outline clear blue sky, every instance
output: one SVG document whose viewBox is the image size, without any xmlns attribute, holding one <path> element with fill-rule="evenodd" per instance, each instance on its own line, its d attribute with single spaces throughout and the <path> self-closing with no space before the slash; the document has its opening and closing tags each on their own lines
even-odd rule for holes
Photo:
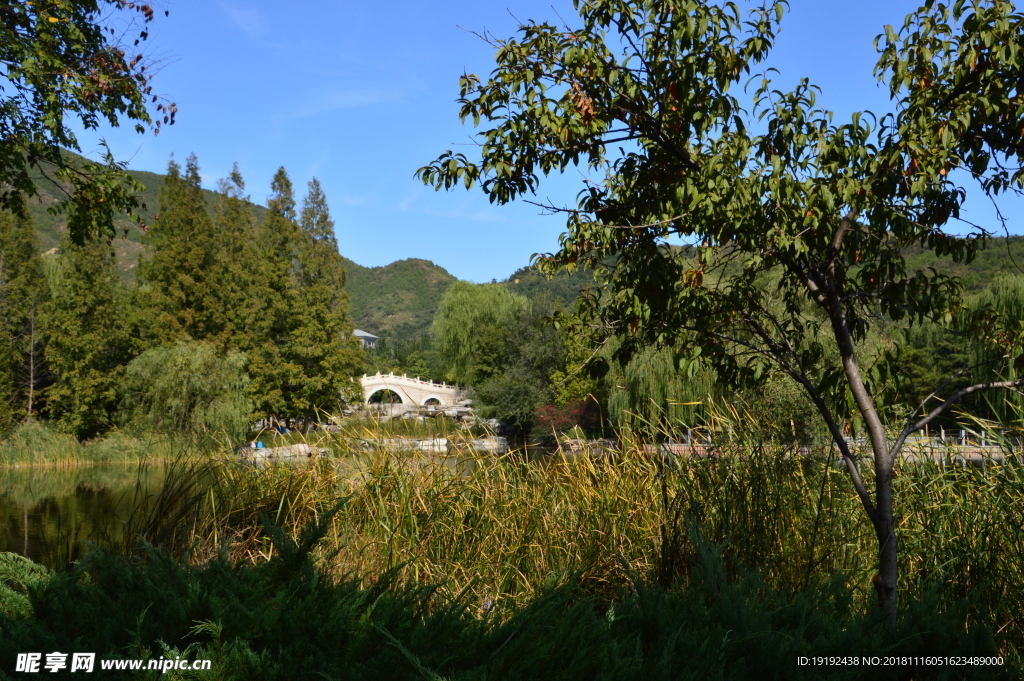
<svg viewBox="0 0 1024 681">
<path fill-rule="evenodd" d="M 130 168 L 163 172 L 172 153 L 181 161 L 192 151 L 198 155 L 205 186 L 213 188 L 237 160 L 253 200 L 264 203 L 272 174 L 280 166 L 287 168 L 300 196 L 313 175 L 320 179 L 329 201 L 342 254 L 365 266 L 376 266 L 411 257 L 430 259 L 460 278 L 478 282 L 504 278 L 528 262 L 532 253 L 555 250 L 564 219 L 542 215 L 531 205 L 492 206 L 478 189 L 438 193 L 421 185 L 412 174 L 445 150 L 466 142 L 473 128 L 460 126 L 457 117 L 458 78 L 465 70 L 485 76 L 493 67 L 492 49 L 463 28 L 512 36 L 518 19 L 557 20 L 555 11 L 571 23 L 575 13 L 567 0 L 435 1 L 380 0 L 371 3 L 310 0 L 300 3 L 265 0 L 157 0 L 158 15 L 145 50 L 162 63 L 153 88 L 178 103 L 177 123 L 156 136 L 132 134 L 128 129 L 102 131 L 119 159 L 130 160 Z M 823 87 L 822 104 L 844 118 L 855 110 L 887 111 L 888 102 L 871 72 L 877 57 L 871 42 L 887 22 L 897 26 L 918 3 L 901 0 L 793 0 L 771 61 L 781 72 L 776 83 L 788 89 L 802 76 Z M 541 196 L 557 203 L 571 203 L 579 187 L 575 174 L 547 183 Z M 968 204 L 978 219 L 991 219 L 985 207 Z M 1014 232 L 1024 231 L 1014 216 Z M 96 148 L 84 138 L 86 152 Z"/>
</svg>

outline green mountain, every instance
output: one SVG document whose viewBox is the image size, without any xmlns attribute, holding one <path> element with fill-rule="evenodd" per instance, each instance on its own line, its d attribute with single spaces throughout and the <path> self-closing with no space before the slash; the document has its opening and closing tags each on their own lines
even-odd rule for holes
<svg viewBox="0 0 1024 681">
<path fill-rule="evenodd" d="M 428 331 L 445 290 L 457 279 L 443 268 L 427 260 L 417 259 L 401 260 L 382 267 L 367 268 L 345 259 L 348 272 L 346 287 L 350 297 L 352 317 L 357 327 L 391 340 L 412 339 Z M 548 279 L 531 266 L 519 269 L 503 283 L 514 292 L 543 303 L 546 309 L 561 307 L 569 309 L 582 288 L 592 281 L 592 273 L 586 272 L 558 276 Z"/>
<path fill-rule="evenodd" d="M 381 267 L 364 267 L 344 258 L 347 271 L 346 289 L 350 297 L 350 313 L 357 328 L 391 339 L 417 337 L 428 330 L 445 291 L 457 279 L 443 268 L 427 260 L 417 259 L 400 260 Z"/>
<path fill-rule="evenodd" d="M 1024 236 L 994 237 L 985 249 L 970 263 L 954 263 L 948 258 L 936 258 L 933 253 L 924 251 L 920 246 L 913 246 L 907 249 L 907 270 L 925 269 L 931 267 L 942 273 L 960 278 L 967 293 L 978 293 L 990 286 L 995 279 L 1001 276 L 1024 276 Z"/>
<path fill-rule="evenodd" d="M 536 302 L 546 302 L 545 307 L 552 307 L 551 303 L 566 310 L 570 310 L 574 302 L 583 288 L 594 283 L 593 272 L 578 270 L 571 274 L 563 273 L 549 279 L 531 265 L 518 270 L 503 282 L 512 292 L 526 297 Z"/>
<path fill-rule="evenodd" d="M 419 336 L 429 328 L 443 293 L 456 278 L 442 268 L 426 260 L 412 259 L 399 261 L 383 267 L 367 268 L 345 259 L 348 275 L 346 288 L 351 296 L 351 315 L 357 327 L 391 338 Z M 41 252 L 51 252 L 59 246 L 66 231 L 66 218 L 49 210 L 65 198 L 62 188 L 50 179 L 38 175 L 36 182 L 39 191 L 37 197 L 30 201 L 30 210 L 36 224 Z M 141 229 L 126 217 L 121 217 L 115 223 L 117 235 L 113 243 L 122 277 L 126 281 L 133 279 L 135 269 L 144 250 Z M 155 224 L 158 216 L 160 191 L 166 178 L 162 174 L 133 170 L 129 173 L 145 187 L 138 196 L 143 207 L 139 214 L 147 224 Z M 215 191 L 203 190 L 207 203 L 212 209 L 219 200 Z M 262 218 L 266 211 L 266 207 L 254 205 L 257 218 Z"/>
</svg>

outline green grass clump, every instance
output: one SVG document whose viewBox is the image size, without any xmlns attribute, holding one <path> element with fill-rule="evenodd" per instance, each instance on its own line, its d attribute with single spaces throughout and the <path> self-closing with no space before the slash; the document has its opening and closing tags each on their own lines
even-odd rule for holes
<svg viewBox="0 0 1024 681">
<path fill-rule="evenodd" d="M 177 440 L 155 433 L 133 432 L 113 430 L 96 440 L 80 442 L 73 435 L 59 431 L 47 422 L 31 421 L 20 425 L 0 439 L 0 466 L 74 466 L 88 464 L 140 463 L 181 458 L 184 453 L 195 451 L 194 440 L 187 438 Z"/>
</svg>

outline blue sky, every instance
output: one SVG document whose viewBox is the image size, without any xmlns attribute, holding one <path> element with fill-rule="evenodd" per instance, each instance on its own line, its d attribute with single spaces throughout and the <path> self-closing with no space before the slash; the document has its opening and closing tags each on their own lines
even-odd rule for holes
<svg viewBox="0 0 1024 681">
<path fill-rule="evenodd" d="M 237 160 L 253 200 L 264 203 L 273 171 L 284 165 L 301 195 L 310 177 L 318 177 L 328 197 L 342 254 L 367 267 L 412 257 L 430 259 L 460 278 L 478 282 L 504 278 L 528 263 L 532 253 L 555 250 L 564 219 L 542 215 L 536 207 L 521 203 L 493 207 L 479 190 L 436 193 L 415 180 L 413 173 L 448 148 L 467 142 L 473 128 L 459 124 L 457 114 L 458 79 L 464 70 L 484 76 L 493 68 L 493 50 L 466 29 L 512 36 L 518 19 L 557 20 L 556 11 L 572 24 L 573 6 L 565 0 L 528 0 L 420 2 L 395 0 L 291 3 L 267 0 L 157 0 L 158 15 L 145 50 L 161 64 L 153 88 L 178 104 L 177 123 L 156 137 L 119 129 L 102 131 L 117 156 L 136 169 L 163 172 L 172 153 L 180 160 L 196 152 L 206 186 L 213 188 Z M 877 57 L 871 42 L 886 23 L 897 25 L 919 3 L 902 0 L 793 0 L 770 63 L 781 71 L 775 81 L 786 89 L 805 76 L 823 88 L 822 104 L 844 119 L 855 110 L 887 111 L 887 97 L 871 73 Z M 573 173 L 542 185 L 542 198 L 570 204 L 579 188 L 578 175 Z M 968 210 L 979 220 L 992 219 L 985 207 L 968 202 Z M 82 139 L 84 151 L 96 150 L 94 137 Z M 1024 232 L 1020 220 L 1013 220 L 1013 232 Z"/>
</svg>

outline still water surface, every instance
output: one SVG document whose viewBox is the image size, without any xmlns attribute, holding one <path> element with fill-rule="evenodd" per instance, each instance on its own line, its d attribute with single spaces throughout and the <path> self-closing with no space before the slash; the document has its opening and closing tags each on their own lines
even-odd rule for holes
<svg viewBox="0 0 1024 681">
<path fill-rule="evenodd" d="M 10 468 L 0 466 L 0 551 L 16 552 L 51 567 L 61 567 L 81 556 L 84 549 L 83 541 L 93 541 L 101 544 L 122 539 L 124 524 L 134 512 L 145 509 L 161 486 L 166 474 L 166 467 L 158 465 L 104 465 L 67 468 L 35 467 Z"/>
</svg>

